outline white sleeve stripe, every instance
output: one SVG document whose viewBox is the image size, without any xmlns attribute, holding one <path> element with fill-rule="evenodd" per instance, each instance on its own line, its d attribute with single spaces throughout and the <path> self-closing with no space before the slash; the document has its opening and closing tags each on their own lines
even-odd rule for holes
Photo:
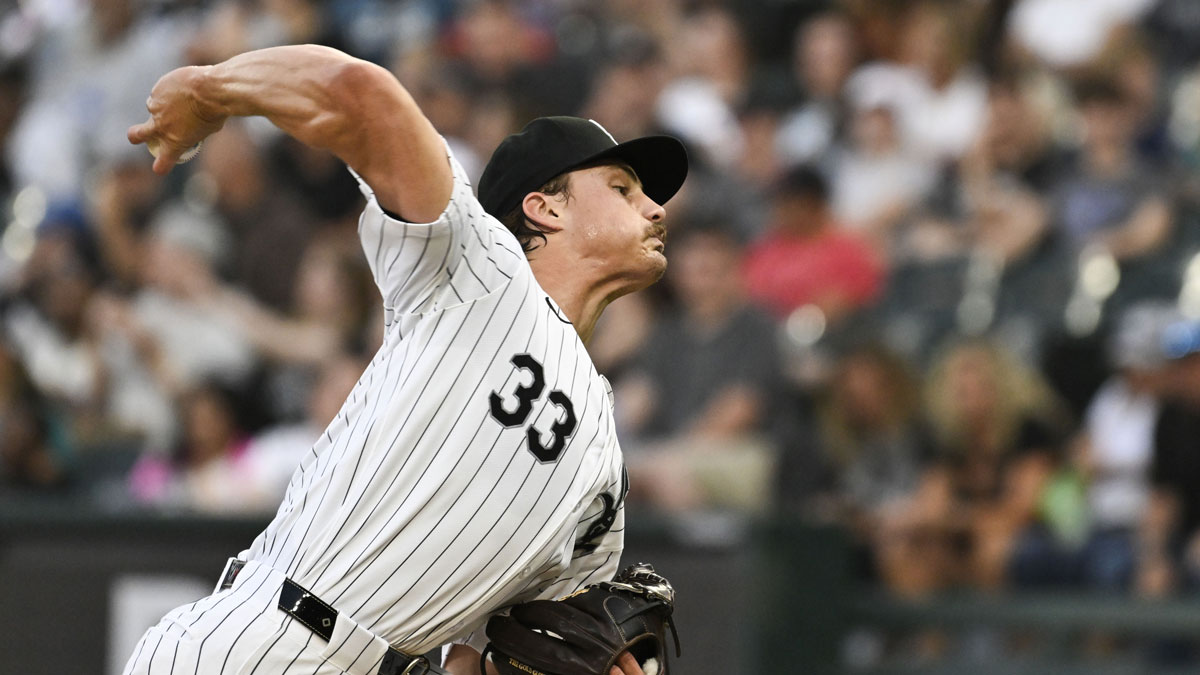
<svg viewBox="0 0 1200 675">
<path fill-rule="evenodd" d="M 382 230 L 378 233 L 378 236 L 376 242 L 376 251 L 374 256 L 374 260 L 377 266 L 383 253 L 383 240 L 384 238 Z M 405 239 L 404 238 L 397 252 L 397 258 L 402 251 Z M 366 221 L 366 213 L 360 220 L 360 223 Z M 378 286 L 378 280 L 376 280 L 377 284 Z"/>
<path fill-rule="evenodd" d="M 437 267 L 440 270 L 449 270 L 450 251 L 454 249 L 454 244 L 457 238 L 455 234 L 455 230 L 450 229 L 447 236 L 447 240 L 443 254 L 443 258 Z"/>
</svg>

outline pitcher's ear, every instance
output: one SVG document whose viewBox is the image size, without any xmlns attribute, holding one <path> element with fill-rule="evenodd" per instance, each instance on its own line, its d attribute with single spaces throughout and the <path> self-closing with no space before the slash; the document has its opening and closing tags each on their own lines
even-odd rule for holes
<svg viewBox="0 0 1200 675">
<path fill-rule="evenodd" d="M 563 227 L 561 220 L 561 205 L 555 200 L 542 192 L 531 192 L 526 195 L 521 204 L 524 215 L 536 229 L 546 233 L 561 231 Z"/>
</svg>

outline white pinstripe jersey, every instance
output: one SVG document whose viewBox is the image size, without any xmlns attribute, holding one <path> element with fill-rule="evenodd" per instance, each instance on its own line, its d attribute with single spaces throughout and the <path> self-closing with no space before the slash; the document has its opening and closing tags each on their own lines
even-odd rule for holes
<svg viewBox="0 0 1200 675">
<path fill-rule="evenodd" d="M 557 596 L 615 573 L 623 543 L 624 469 L 612 418 L 611 389 L 595 369 L 573 325 L 538 284 L 516 238 L 480 206 L 460 165 L 450 156 L 455 180 L 451 200 L 441 218 L 430 224 L 409 224 L 388 217 L 362 181 L 368 203 L 358 225 L 362 244 L 384 301 L 385 340 L 339 413 L 296 471 L 275 518 L 242 557 L 270 565 L 390 642 L 414 654 L 465 636 L 501 606 L 528 599 Z"/>
</svg>

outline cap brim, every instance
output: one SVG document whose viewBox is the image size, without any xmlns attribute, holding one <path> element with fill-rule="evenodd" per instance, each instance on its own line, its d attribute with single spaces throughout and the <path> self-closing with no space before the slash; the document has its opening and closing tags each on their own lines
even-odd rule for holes
<svg viewBox="0 0 1200 675">
<path fill-rule="evenodd" d="M 659 205 L 663 205 L 675 195 L 684 183 L 688 172 L 687 152 L 682 142 L 672 136 L 656 135 L 630 140 L 596 154 L 575 165 L 582 166 L 609 159 L 621 160 L 632 168 L 641 182 L 643 192 Z"/>
</svg>

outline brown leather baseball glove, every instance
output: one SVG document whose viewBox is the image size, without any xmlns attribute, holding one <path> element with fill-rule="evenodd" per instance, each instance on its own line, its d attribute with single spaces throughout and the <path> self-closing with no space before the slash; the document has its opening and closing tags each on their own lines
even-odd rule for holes
<svg viewBox="0 0 1200 675">
<path fill-rule="evenodd" d="M 488 621 L 486 633 L 490 641 L 480 661 L 490 660 L 500 675 L 608 675 L 622 653 L 628 651 L 644 668 L 652 659 L 662 667 L 661 674 L 666 674 L 665 631 L 670 627 L 677 657 L 681 651 L 672 620 L 674 588 L 648 564 L 639 563 L 624 570 L 611 581 L 591 585 L 560 600 L 537 600 L 513 606 L 508 616 L 495 616 Z"/>
</svg>

